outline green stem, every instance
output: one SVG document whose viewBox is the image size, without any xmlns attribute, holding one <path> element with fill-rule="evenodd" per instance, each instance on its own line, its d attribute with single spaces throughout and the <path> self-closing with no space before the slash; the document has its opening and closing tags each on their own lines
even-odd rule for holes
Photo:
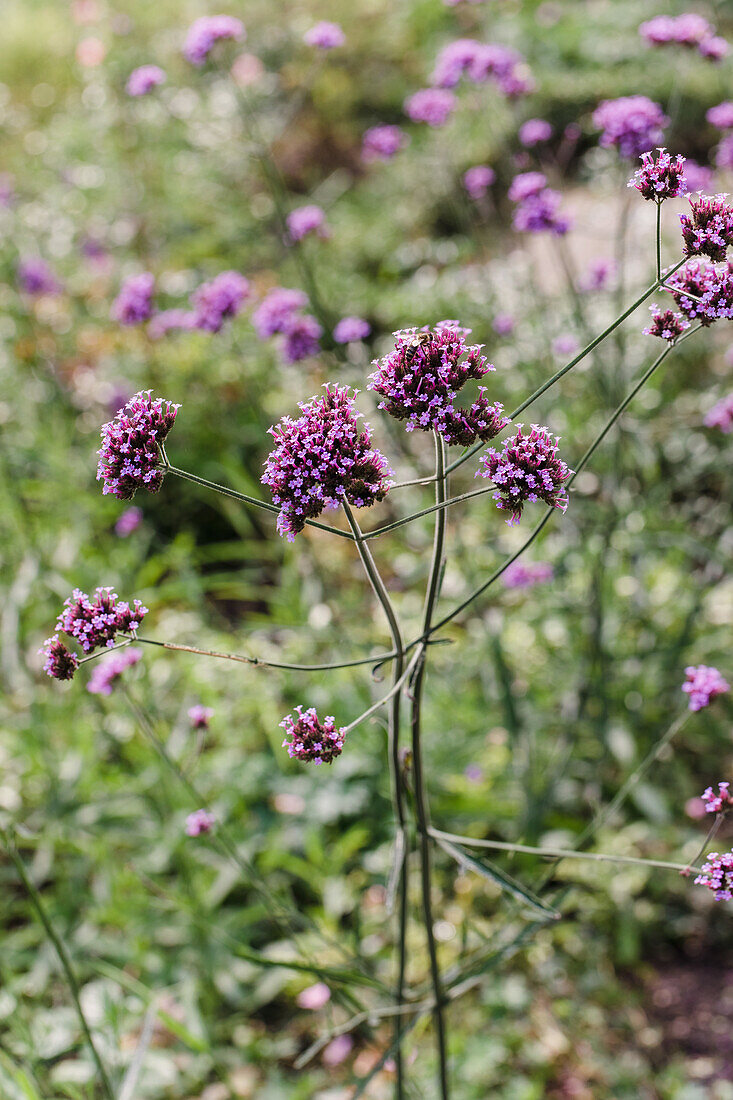
<svg viewBox="0 0 733 1100">
<path fill-rule="evenodd" d="M 43 927 L 57 954 L 66 978 L 81 1028 L 95 1063 L 104 1092 L 108 1100 L 114 1100 L 114 1094 L 109 1077 L 97 1049 L 81 1004 L 79 986 L 67 951 L 62 941 L 56 932 L 46 911 L 39 892 L 32 880 L 15 845 L 14 838 L 3 829 L 0 829 L 4 845 L 20 877 Z"/>
<path fill-rule="evenodd" d="M 662 279 L 662 264 L 661 241 L 661 201 L 658 200 L 656 204 L 656 270 L 657 282 L 660 283 Z"/>
<path fill-rule="evenodd" d="M 470 491 L 445 500 L 376 529 L 363 533 L 363 539 L 369 540 L 399 528 L 419 518 L 452 506 L 456 504 L 487 493 L 493 491 L 497 486 L 490 484 L 479 489 Z"/>
<path fill-rule="evenodd" d="M 267 661 L 261 658 L 218 652 L 187 645 L 177 644 L 134 636 L 130 641 L 161 647 L 168 650 L 185 652 L 233 661 L 259 667 L 277 668 L 283 670 L 313 672 L 334 670 L 372 664 L 378 665 L 397 656 L 394 651 L 344 662 L 337 662 L 309 665 Z M 102 651 L 100 655 L 104 655 L 108 651 Z M 85 658 L 80 663 L 89 658 Z"/>
</svg>

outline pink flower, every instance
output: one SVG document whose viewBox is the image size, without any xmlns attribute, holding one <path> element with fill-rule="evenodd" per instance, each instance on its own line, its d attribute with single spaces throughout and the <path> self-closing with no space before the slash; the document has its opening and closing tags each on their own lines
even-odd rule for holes
<svg viewBox="0 0 733 1100">
<path fill-rule="evenodd" d="M 331 997 L 330 989 L 325 983 L 319 982 L 303 990 L 297 995 L 296 1002 L 299 1007 L 310 1010 L 315 1011 L 319 1010 L 327 1004 Z"/>
<path fill-rule="evenodd" d="M 286 219 L 290 244 L 296 242 L 309 235 L 315 234 L 321 237 L 327 237 L 329 233 L 326 223 L 324 212 L 318 205 L 312 204 L 291 210 Z"/>
<path fill-rule="evenodd" d="M 725 434 L 729 434 L 733 428 L 733 393 L 726 396 L 713 406 L 706 415 L 704 421 L 705 426 L 711 428 L 718 428 Z"/>
<path fill-rule="evenodd" d="M 134 506 L 125 510 L 118 519 L 115 525 L 115 531 L 118 536 L 123 537 L 127 537 L 135 531 L 142 523 L 143 513 L 139 507 Z"/>
<path fill-rule="evenodd" d="M 353 1048 L 353 1039 L 348 1035 L 342 1035 L 333 1039 L 326 1047 L 323 1052 L 322 1058 L 323 1064 L 329 1067 L 334 1067 L 342 1063 L 349 1055 Z"/>
<path fill-rule="evenodd" d="M 227 15 L 201 16 L 190 27 L 187 33 L 183 48 L 184 57 L 192 64 L 198 67 L 202 66 L 216 43 L 221 40 L 241 40 L 246 38 L 244 24 L 238 19 Z"/>
<path fill-rule="evenodd" d="M 344 33 L 339 24 L 333 22 L 321 21 L 304 34 L 304 40 L 307 45 L 324 50 L 330 50 L 344 45 L 346 40 Z"/>
<path fill-rule="evenodd" d="M 437 88 L 421 89 L 405 100 L 404 107 L 406 113 L 413 122 L 423 122 L 434 128 L 443 126 L 457 105 L 456 97 L 452 92 Z"/>
<path fill-rule="evenodd" d="M 477 200 L 483 197 L 490 186 L 495 182 L 496 176 L 494 171 L 491 167 L 483 165 L 478 165 L 468 169 L 463 176 L 463 183 L 466 190 L 471 199 Z"/>
<path fill-rule="evenodd" d="M 200 704 L 196 704 L 188 710 L 188 716 L 193 729 L 208 729 L 210 720 L 215 713 L 213 709 L 204 706 Z"/>
<path fill-rule="evenodd" d="M 682 691 L 690 695 L 688 710 L 697 711 L 708 706 L 713 698 L 728 691 L 731 687 L 722 676 L 718 669 L 711 666 L 701 665 L 697 666 L 690 666 L 685 669 L 687 680 L 682 686 Z"/>
<path fill-rule="evenodd" d="M 140 648 L 125 648 L 112 654 L 94 667 L 92 674 L 86 687 L 89 693 L 108 696 L 112 694 L 113 686 L 127 669 L 134 666 L 142 659 L 143 653 Z"/>
<path fill-rule="evenodd" d="M 204 809 L 198 809 L 187 816 L 185 832 L 190 837 L 197 837 L 211 831 L 216 823 L 216 819 L 213 814 Z"/>
<path fill-rule="evenodd" d="M 518 137 L 519 141 L 524 147 L 529 148 L 541 143 L 547 142 L 552 136 L 553 131 L 551 125 L 546 120 L 540 119 L 531 119 L 522 124 L 518 132 Z"/>
<path fill-rule="evenodd" d="M 160 67 L 151 64 L 139 67 L 132 71 L 127 79 L 126 90 L 129 96 L 136 97 L 147 95 L 156 87 L 164 83 L 165 79 L 165 73 Z"/>
</svg>

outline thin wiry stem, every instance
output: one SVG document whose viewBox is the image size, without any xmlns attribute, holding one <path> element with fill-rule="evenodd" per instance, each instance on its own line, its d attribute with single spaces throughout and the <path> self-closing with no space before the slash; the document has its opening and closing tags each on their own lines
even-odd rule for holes
<svg viewBox="0 0 733 1100">
<path fill-rule="evenodd" d="M 399 679 L 393 685 L 388 693 L 376 702 L 344 728 L 342 732 L 345 733 L 349 732 L 377 711 L 386 703 L 394 697 L 396 693 L 400 691 L 402 687 L 411 674 L 417 662 L 417 654 L 407 666 Z"/>
<path fill-rule="evenodd" d="M 379 665 L 393 658 L 397 655 L 395 651 L 347 661 L 316 664 L 301 664 L 269 661 L 256 657 L 218 652 L 187 645 L 173 643 L 135 636 L 133 640 L 141 644 L 153 645 L 173 651 L 179 651 L 228 660 L 252 666 L 274 668 L 282 670 L 312 672 L 324 671 L 355 667 L 366 665 Z"/>
<path fill-rule="evenodd" d="M 657 282 L 661 282 L 662 278 L 661 223 L 661 208 L 662 204 L 660 200 L 657 200 L 656 205 L 656 272 Z"/>
<path fill-rule="evenodd" d="M 467 492 L 445 500 L 376 529 L 364 532 L 363 539 L 369 540 L 408 524 L 419 518 L 452 506 L 456 504 L 487 493 L 495 489 L 496 485 L 490 484 L 479 489 Z"/>
<path fill-rule="evenodd" d="M 13 835 L 0 828 L 0 832 L 5 848 L 21 879 L 45 932 L 54 948 L 66 978 L 81 1028 L 95 1063 L 104 1092 L 108 1100 L 114 1100 L 114 1092 L 106 1069 L 97 1048 L 81 1004 L 79 985 L 69 955 L 63 942 L 56 932 L 46 910 L 38 890 L 33 882 L 17 849 Z"/>
</svg>

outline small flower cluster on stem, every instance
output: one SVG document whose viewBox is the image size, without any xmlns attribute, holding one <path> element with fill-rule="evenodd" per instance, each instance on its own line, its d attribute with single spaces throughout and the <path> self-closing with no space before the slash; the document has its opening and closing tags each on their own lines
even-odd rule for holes
<svg viewBox="0 0 733 1100">
<path fill-rule="evenodd" d="M 733 803 L 733 797 L 730 792 L 730 781 L 719 781 L 717 793 L 712 786 L 706 788 L 701 797 L 705 805 L 705 811 L 708 813 L 719 813 L 728 809 Z"/>
<path fill-rule="evenodd" d="M 283 744 L 291 758 L 319 765 L 332 762 L 343 751 L 345 727 L 336 728 L 334 716 L 326 716 L 322 723 L 319 719 L 315 708 L 309 708 L 304 712 L 301 706 L 296 706 L 297 718 L 291 714 L 286 716 L 280 724 L 287 732 Z"/>
<path fill-rule="evenodd" d="M 529 435 L 524 435 L 519 423 L 515 437 L 505 441 L 500 452 L 492 448 L 482 457 L 477 475 L 491 479 L 497 488 L 493 495 L 498 507 L 511 513 L 507 523 L 511 526 L 519 523 L 526 503 L 541 501 L 565 513 L 569 501 L 564 485 L 573 472 L 558 455 L 558 437 L 552 436 L 547 428 L 532 425 Z"/>
<path fill-rule="evenodd" d="M 729 691 L 730 686 L 716 667 L 702 665 L 690 666 L 685 669 L 687 680 L 682 686 L 682 691 L 689 695 L 688 709 L 692 711 L 698 711 L 710 705 L 712 699 Z"/>
<path fill-rule="evenodd" d="M 112 421 L 104 425 L 101 431 L 102 446 L 99 452 L 97 479 L 103 482 L 103 492 L 125 500 L 132 499 L 139 488 L 154 493 L 160 490 L 164 477 L 164 470 L 161 466 L 161 447 L 174 424 L 179 405 L 158 398 L 153 400 L 150 391 L 141 391 L 133 396 Z"/>
</svg>

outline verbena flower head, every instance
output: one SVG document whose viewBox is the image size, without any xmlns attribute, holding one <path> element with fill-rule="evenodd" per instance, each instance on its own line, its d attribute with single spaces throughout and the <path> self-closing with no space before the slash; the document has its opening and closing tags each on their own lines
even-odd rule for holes
<svg viewBox="0 0 733 1100">
<path fill-rule="evenodd" d="M 423 122 L 432 127 L 440 127 L 445 123 L 457 105 L 456 95 L 447 90 L 436 88 L 420 89 L 405 100 L 404 109 L 409 118 L 415 122 Z"/>
<path fill-rule="evenodd" d="M 329 235 L 324 212 L 318 205 L 310 204 L 293 210 L 287 216 L 286 220 L 289 240 L 293 242 L 299 241 L 308 235 L 315 234 L 324 238 Z"/>
<path fill-rule="evenodd" d="M 702 17 L 693 13 L 686 13 L 679 16 L 659 16 L 641 24 L 639 28 L 640 35 L 649 43 L 656 46 L 671 44 L 683 45 L 692 48 L 699 47 L 702 42 L 713 35 L 713 27 Z"/>
<path fill-rule="evenodd" d="M 535 563 L 525 563 L 518 560 L 507 567 L 502 576 L 503 583 L 508 588 L 524 589 L 551 580 L 554 575 L 553 567 L 548 563 L 539 562 Z"/>
<path fill-rule="evenodd" d="M 663 148 L 658 148 L 656 160 L 651 152 L 641 153 L 642 166 L 637 169 L 627 185 L 637 189 L 645 199 L 660 202 L 669 198 L 675 198 L 687 193 L 688 186 L 685 174 L 685 158 L 679 154 L 672 156 Z"/>
<path fill-rule="evenodd" d="M 721 140 L 715 151 L 715 162 L 717 168 L 724 169 L 728 169 L 733 168 L 733 134 L 726 134 Z"/>
<path fill-rule="evenodd" d="M 690 158 L 687 158 L 685 164 L 685 175 L 688 191 L 692 193 L 699 191 L 709 192 L 711 190 L 713 181 L 713 170 L 706 166 L 701 165 Z"/>
<path fill-rule="evenodd" d="M 207 833 L 211 831 L 216 823 L 216 819 L 213 814 L 202 808 L 193 812 L 187 816 L 185 830 L 187 835 L 194 838 Z"/>
<path fill-rule="evenodd" d="M 552 348 L 555 354 L 561 357 L 565 357 L 573 354 L 578 350 L 579 346 L 577 338 L 571 333 L 561 333 L 552 341 Z"/>
<path fill-rule="evenodd" d="M 340 320 L 335 326 L 333 332 L 334 340 L 338 343 L 342 344 L 364 340 L 371 334 L 371 325 L 365 320 L 355 316 L 348 316 Z"/>
<path fill-rule="evenodd" d="M 99 587 L 91 597 L 76 588 L 64 604 L 64 608 L 57 618 L 56 629 L 74 637 L 86 654 L 98 648 L 113 646 L 118 633 L 135 634 L 148 611 L 139 600 L 134 600 L 132 608 L 128 602 L 121 601 L 111 587 Z"/>
<path fill-rule="evenodd" d="M 521 202 L 538 195 L 546 188 L 547 180 L 543 173 L 533 171 L 519 174 L 513 178 L 508 191 L 508 199 L 513 202 Z"/>
<path fill-rule="evenodd" d="M 325 1006 L 331 998 L 331 993 L 327 984 L 319 982 L 301 991 L 297 996 L 296 1001 L 297 1005 L 302 1008 L 316 1011 Z"/>
<path fill-rule="evenodd" d="M 537 118 L 533 118 L 528 120 L 520 126 L 518 133 L 519 142 L 526 148 L 530 148 L 542 143 L 549 141 L 553 132 L 551 124 L 545 120 Z"/>
<path fill-rule="evenodd" d="M 287 731 L 283 744 L 291 758 L 313 763 L 317 765 L 331 763 L 343 750 L 345 728 L 336 728 L 333 716 L 326 716 L 321 724 L 315 708 L 310 708 L 304 712 L 301 706 L 296 707 L 297 716 L 287 715 L 279 725 Z"/>
<path fill-rule="evenodd" d="M 729 262 L 717 266 L 703 263 L 697 260 L 690 260 L 677 271 L 668 275 L 665 284 L 679 309 L 690 320 L 697 320 L 704 326 L 708 326 L 720 319 L 733 319 L 733 265 Z"/>
<path fill-rule="evenodd" d="M 484 165 L 478 165 L 468 169 L 463 176 L 463 183 L 466 191 L 471 198 L 475 200 L 479 199 L 485 195 L 489 187 L 495 182 L 496 176 L 494 171 L 491 167 Z"/>
<path fill-rule="evenodd" d="M 465 38 L 455 40 L 442 49 L 437 58 L 435 68 L 431 78 L 431 84 L 443 89 L 455 87 L 464 75 L 470 82 L 480 84 L 492 81 L 500 92 L 511 99 L 531 91 L 534 86 L 529 70 L 523 57 L 516 50 L 494 43 L 482 43 L 472 39 Z"/>
<path fill-rule="evenodd" d="M 197 704 L 188 709 L 188 717 L 193 729 L 208 729 L 210 720 L 214 714 L 214 710 L 201 704 Z"/>
<path fill-rule="evenodd" d="M 663 134 L 663 129 L 669 121 L 658 104 L 643 95 L 634 95 L 611 100 L 605 100 L 600 103 L 593 114 L 593 122 L 596 128 L 603 131 L 600 138 L 600 144 L 604 147 L 616 147 L 621 156 L 632 159 L 639 157 L 643 153 L 660 144 Z"/>
<path fill-rule="evenodd" d="M 514 317 L 508 313 L 499 313 L 493 319 L 492 326 L 496 334 L 500 336 L 508 336 L 513 332 L 516 324 Z"/>
<path fill-rule="evenodd" d="M 698 48 L 700 55 L 709 60 L 715 62 L 719 61 L 726 57 L 730 48 L 727 40 L 720 36 L 715 35 L 705 39 L 700 43 Z"/>
<path fill-rule="evenodd" d="M 138 507 L 134 506 L 125 510 L 118 519 L 115 525 L 115 531 L 118 536 L 123 537 L 127 537 L 135 531 L 141 525 L 143 518 L 143 511 Z"/>
<path fill-rule="evenodd" d="M 706 415 L 704 419 L 705 427 L 718 428 L 725 434 L 729 434 L 733 429 L 733 392 L 722 399 L 713 406 Z"/>
<path fill-rule="evenodd" d="M 220 332 L 226 319 L 236 316 L 251 294 L 249 281 L 237 271 L 223 271 L 211 281 L 200 285 L 192 296 L 191 301 L 194 308 L 194 327 L 213 333 Z"/>
<path fill-rule="evenodd" d="M 333 22 L 321 21 L 304 34 L 304 41 L 311 46 L 323 50 L 330 50 L 344 45 L 346 40 L 344 33 L 340 25 Z"/>
<path fill-rule="evenodd" d="M 685 669 L 687 680 L 682 686 L 682 691 L 689 695 L 688 709 L 692 711 L 698 711 L 708 706 L 713 698 L 730 691 L 730 686 L 715 667 L 703 665 L 690 666 Z"/>
<path fill-rule="evenodd" d="M 578 282 L 578 290 L 584 293 L 596 292 L 606 289 L 616 272 L 616 265 L 614 259 L 599 257 L 592 260 Z"/>
<path fill-rule="evenodd" d="M 559 211 L 562 198 L 559 193 L 549 188 L 537 192 L 518 203 L 514 212 L 512 222 L 513 228 L 518 232 L 549 232 L 557 236 L 564 236 L 570 229 L 572 224 L 570 218 Z"/>
<path fill-rule="evenodd" d="M 364 134 L 362 142 L 362 159 L 367 163 L 379 160 L 386 161 L 395 156 L 409 141 L 409 136 L 399 127 L 395 125 L 383 125 L 370 128 Z"/>
<path fill-rule="evenodd" d="M 344 500 L 356 507 L 367 507 L 384 498 L 389 488 L 391 471 L 384 456 L 372 446 L 369 424 L 359 425 L 360 416 L 347 388 L 327 385 L 324 393 L 300 404 L 301 414 L 296 420 L 286 416 L 270 430 L 276 445 L 266 461 L 262 482 L 271 488 L 274 503 L 279 506 L 278 531 L 290 541 L 304 528 L 306 520 L 317 517 L 325 509 L 337 508 Z"/>
<path fill-rule="evenodd" d="M 43 647 L 38 652 L 46 657 L 43 669 L 50 677 L 60 680 L 71 680 L 79 666 L 79 661 L 76 655 L 65 646 L 59 639 L 58 634 L 54 635 L 46 640 Z"/>
<path fill-rule="evenodd" d="M 39 257 L 25 257 L 18 262 L 17 273 L 18 282 L 22 290 L 26 293 L 33 296 L 58 294 L 61 289 L 61 285 L 48 264 Z"/>
<path fill-rule="evenodd" d="M 704 792 L 701 797 L 705 804 L 705 809 L 707 813 L 718 813 L 726 809 L 733 804 L 733 797 L 730 793 L 730 783 L 727 781 L 719 781 L 717 793 L 710 785 Z"/>
<path fill-rule="evenodd" d="M 207 59 L 209 54 L 217 42 L 223 40 L 243 40 L 245 36 L 245 29 L 240 19 L 227 15 L 201 16 L 190 27 L 187 33 L 183 48 L 184 57 L 192 64 L 196 66 L 202 66 Z"/>
<path fill-rule="evenodd" d="M 148 94 L 156 87 L 164 83 L 166 78 L 165 73 L 158 65 L 148 64 L 135 69 L 130 73 L 126 85 L 126 93 L 133 97 L 140 97 Z"/>
<path fill-rule="evenodd" d="M 523 435 L 521 423 L 514 437 L 505 441 L 500 453 L 492 448 L 481 459 L 477 474 L 493 481 L 496 487 L 493 497 L 499 508 L 508 510 L 511 514 L 507 522 L 512 527 L 520 522 L 524 506 L 528 502 L 542 501 L 564 513 L 569 502 L 564 484 L 573 473 L 558 456 L 558 438 L 551 435 L 547 428 L 532 425 L 530 435 Z"/>
<path fill-rule="evenodd" d="M 707 121 L 712 125 L 718 129 L 724 131 L 733 129 L 733 101 L 723 101 L 707 110 L 705 117 Z"/>
<path fill-rule="evenodd" d="M 703 885 L 712 891 L 716 900 L 733 900 L 733 852 L 722 854 L 713 851 L 707 854 L 705 863 L 702 865 L 701 872 L 694 880 L 695 884 Z"/>
<path fill-rule="evenodd" d="M 681 313 L 677 313 L 670 310 L 661 310 L 657 304 L 653 304 L 650 309 L 652 319 L 650 325 L 643 329 L 643 334 L 654 336 L 672 342 L 683 332 L 690 327 L 690 323 Z"/>
<path fill-rule="evenodd" d="M 138 489 L 144 488 L 151 492 L 159 492 L 164 478 L 164 470 L 160 466 L 159 445 L 163 443 L 173 425 L 180 405 L 159 398 L 152 400 L 150 391 L 141 391 L 132 397 L 110 422 L 101 428 L 102 446 L 99 451 L 97 479 L 103 481 L 103 494 L 112 494 L 121 499 L 132 499 Z"/>
<path fill-rule="evenodd" d="M 284 338 L 282 348 L 284 358 L 287 363 L 294 364 L 310 357 L 317 355 L 321 350 L 319 340 L 323 332 L 322 327 L 315 317 L 306 314 L 301 316 L 292 314 L 286 323 L 284 329 Z"/>
<path fill-rule="evenodd" d="M 122 325 L 131 326 L 145 322 L 153 315 L 154 276 L 148 272 L 144 272 L 126 279 L 111 307 L 111 317 Z"/>
<path fill-rule="evenodd" d="M 193 311 L 180 308 L 173 308 L 154 313 L 150 320 L 147 330 L 148 336 L 154 340 L 161 339 L 171 331 L 189 331 L 197 327 L 197 314 Z"/>
<path fill-rule="evenodd" d="M 143 653 L 141 649 L 133 647 L 127 647 L 112 654 L 94 667 L 92 674 L 87 685 L 87 691 L 93 694 L 111 695 L 115 684 L 127 669 L 134 666 L 142 659 Z"/>
<path fill-rule="evenodd" d="M 438 431 L 447 443 L 458 443 L 470 436 L 469 442 L 492 439 L 509 421 L 501 415 L 502 405 L 490 406 L 482 394 L 471 409 L 458 409 L 454 403 L 459 392 L 470 379 L 479 379 L 494 368 L 482 353 L 481 345 L 467 345 L 466 338 L 471 331 L 460 327 L 458 321 L 442 321 L 432 329 L 408 329 L 395 332 L 395 348 L 391 353 L 374 363 L 376 370 L 370 375 L 368 387 L 382 398 L 378 406 L 397 419 L 405 421 L 406 430 Z"/>
<path fill-rule="evenodd" d="M 714 196 L 691 196 L 689 200 L 691 212 L 680 216 L 684 246 L 685 256 L 705 255 L 714 261 L 725 260 L 727 248 L 733 241 L 733 208 L 726 200 L 728 195 L 721 194 Z"/>
<path fill-rule="evenodd" d="M 277 287 L 270 291 L 252 314 L 252 323 L 259 338 L 263 340 L 273 335 L 285 331 L 294 314 L 306 305 L 308 301 L 307 295 L 301 290 Z"/>
</svg>

